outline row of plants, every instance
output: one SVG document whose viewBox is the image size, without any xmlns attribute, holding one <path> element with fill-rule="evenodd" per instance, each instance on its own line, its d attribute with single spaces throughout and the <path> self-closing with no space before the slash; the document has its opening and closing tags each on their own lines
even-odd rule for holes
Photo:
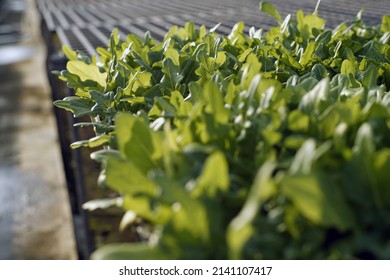
<svg viewBox="0 0 390 280">
<path fill-rule="evenodd" d="M 294 18 L 289 15 L 283 20 L 273 5 L 262 1 L 259 9 L 275 18 L 278 24 L 267 31 L 251 28 L 248 36 L 244 32 L 244 22 L 237 23 L 228 36 L 217 35 L 218 26 L 210 30 L 187 22 L 184 27 L 173 26 L 162 42 L 157 42 L 147 32 L 144 38 L 131 34 L 122 40 L 114 29 L 107 48 L 97 48 L 97 57 L 87 57 L 64 46 L 63 50 L 68 59 L 67 69 L 57 73 L 76 94 L 57 101 L 55 105 L 70 111 L 77 117 L 90 116 L 92 121 L 76 124 L 93 127 L 97 137 L 76 142 L 71 147 L 102 147 L 90 156 L 103 165 L 98 185 L 117 191 L 119 197 L 87 202 L 86 208 L 122 207 L 126 211 L 119 228 L 124 229 L 140 219 L 145 222 L 142 232 L 145 242 L 113 244 L 101 247 L 91 257 L 101 259 L 334 259 L 375 258 L 390 258 L 390 102 L 390 16 L 384 16 L 379 26 L 366 26 L 360 14 L 332 30 L 325 28 L 325 20 L 315 13 L 306 15 L 300 10 Z"/>
</svg>

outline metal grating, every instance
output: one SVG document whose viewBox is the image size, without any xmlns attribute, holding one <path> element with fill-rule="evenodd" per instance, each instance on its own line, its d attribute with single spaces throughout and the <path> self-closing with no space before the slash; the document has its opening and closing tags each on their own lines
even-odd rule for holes
<svg viewBox="0 0 390 280">
<path fill-rule="evenodd" d="M 195 2 L 188 0 L 113 0 L 109 1 L 103 0 L 36 0 L 47 31 L 58 35 L 61 44 L 68 44 L 73 48 L 91 55 L 97 46 L 105 45 L 113 28 L 118 27 L 122 35 L 133 33 L 142 36 L 148 29 L 154 38 L 161 40 L 169 28 L 173 25 L 183 26 L 186 21 L 193 21 L 197 26 L 204 25 L 210 29 L 220 22 L 221 24 L 216 31 L 222 34 L 228 34 L 236 22 L 243 21 L 247 24 L 246 32 L 252 26 L 266 29 L 275 24 L 272 18 L 259 12 L 259 0 L 199 0 Z M 363 20 L 370 24 L 379 24 L 383 14 L 390 14 L 390 0 L 373 0 L 369 2 L 364 0 L 322 0 L 319 11 L 319 15 L 327 19 L 327 27 L 334 27 L 344 20 L 354 18 L 361 8 L 365 9 Z M 292 12 L 302 8 L 306 13 L 312 13 L 318 0 L 272 0 L 273 4 L 277 7 L 283 17 Z"/>
<path fill-rule="evenodd" d="M 89 54 L 94 54 L 94 49 L 98 46 L 105 45 L 112 29 L 117 26 L 122 34 L 133 33 L 142 36 L 148 29 L 154 38 L 161 40 L 168 29 L 173 25 L 182 25 L 188 21 L 192 21 L 199 26 L 203 24 L 210 28 L 221 22 L 221 26 L 216 30 L 222 34 L 228 34 L 236 22 L 244 21 L 248 27 L 253 26 L 266 29 L 275 24 L 271 17 L 258 12 L 259 0 L 199 0 L 195 2 L 188 0 L 113 0 L 109 1 L 101 0 L 36 0 L 46 28 L 50 32 L 57 33 L 62 44 L 68 44 L 73 48 Z M 364 0 L 322 0 L 319 11 L 319 15 L 327 19 L 327 26 L 332 27 L 347 19 L 353 19 L 362 7 L 366 9 L 363 18 L 368 24 L 379 24 L 383 14 L 390 14 L 390 5 L 389 0 L 373 0 L 369 2 Z M 273 0 L 273 4 L 278 8 L 282 16 L 286 15 L 299 9 L 303 9 L 306 13 L 310 13 L 314 10 L 317 0 Z"/>
</svg>

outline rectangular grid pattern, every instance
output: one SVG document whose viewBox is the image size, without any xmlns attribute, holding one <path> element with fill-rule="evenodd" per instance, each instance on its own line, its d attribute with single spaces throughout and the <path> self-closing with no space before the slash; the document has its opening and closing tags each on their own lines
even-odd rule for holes
<svg viewBox="0 0 390 280">
<path fill-rule="evenodd" d="M 190 0 L 113 0 L 109 1 L 101 0 L 37 0 L 37 5 L 40 11 L 47 30 L 58 34 L 61 44 L 67 44 L 80 51 L 92 55 L 96 47 L 105 45 L 113 28 L 117 26 L 123 34 L 132 33 L 142 36 L 148 29 L 154 38 L 161 40 L 168 29 L 173 25 L 182 25 L 187 21 L 192 21 L 199 26 L 203 24 L 210 29 L 218 23 L 222 23 L 217 31 L 222 34 L 228 34 L 236 22 L 244 21 L 248 27 L 247 31 L 252 26 L 266 29 L 275 24 L 272 18 L 258 11 L 259 0 L 199 0 L 195 2 Z M 327 27 L 334 27 L 342 21 L 348 19 L 353 19 L 361 7 L 366 9 L 363 18 L 368 24 L 379 24 L 383 14 L 390 14 L 390 0 L 371 0 L 370 2 L 361 0 L 322 0 L 319 11 L 319 15 L 327 19 Z M 311 13 L 316 5 L 317 0 L 273 0 L 272 2 L 284 16 L 299 9 L 303 9 L 307 13 Z"/>
</svg>

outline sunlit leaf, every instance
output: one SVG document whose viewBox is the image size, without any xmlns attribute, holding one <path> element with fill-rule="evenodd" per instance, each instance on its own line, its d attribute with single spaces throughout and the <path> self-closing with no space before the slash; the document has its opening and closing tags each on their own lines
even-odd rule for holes
<svg viewBox="0 0 390 280">
<path fill-rule="evenodd" d="M 77 52 L 73 50 L 68 46 L 67 45 L 63 45 L 62 50 L 62 51 L 67 58 L 67 59 L 71 61 L 73 60 L 77 60 Z"/>
<path fill-rule="evenodd" d="M 85 147 L 94 148 L 107 144 L 108 144 L 111 138 L 109 135 L 102 134 L 91 138 L 87 140 L 77 141 L 71 144 L 71 148 L 74 149 L 81 147 Z"/>
<path fill-rule="evenodd" d="M 201 174 L 197 182 L 197 188 L 193 191 L 195 195 L 207 195 L 211 197 L 215 196 L 219 191 L 223 192 L 228 190 L 229 184 L 228 170 L 228 166 L 223 154 L 217 152 L 209 156 L 205 163 Z"/>
<path fill-rule="evenodd" d="M 107 185 L 118 192 L 130 195 L 140 195 L 140 194 L 153 196 L 157 194 L 158 189 L 155 183 L 148 179 L 146 175 L 133 163 L 128 161 L 119 159 L 114 157 L 108 158 L 106 163 L 105 182 Z"/>
<path fill-rule="evenodd" d="M 245 243 L 253 233 L 253 229 L 251 223 L 257 214 L 262 203 L 270 197 L 274 191 L 271 185 L 270 178 L 274 169 L 274 164 L 271 162 L 266 162 L 260 169 L 257 174 L 254 182 L 250 190 L 250 192 L 239 214 L 231 221 L 227 230 L 227 237 L 226 235 L 229 251 L 229 257 L 233 259 L 237 259 L 241 258 L 242 250 Z"/>
<path fill-rule="evenodd" d="M 303 113 L 307 114 L 318 113 L 321 108 L 320 106 L 322 101 L 323 102 L 327 101 L 328 97 L 329 89 L 329 80 L 330 79 L 326 78 L 322 80 L 313 88 L 313 89 L 304 95 L 300 103 L 299 104 L 299 108 Z"/>
<path fill-rule="evenodd" d="M 107 85 L 106 84 L 107 73 L 101 73 L 96 65 L 91 64 L 87 64 L 81 61 L 69 61 L 67 64 L 67 68 L 69 72 L 78 76 L 79 76 L 82 81 L 90 80 L 92 81 L 96 81 L 99 85 L 103 86 Z"/>
<path fill-rule="evenodd" d="M 265 13 L 275 18 L 279 24 L 282 23 L 282 19 L 278 11 L 270 2 L 269 2 L 264 1 L 260 2 L 260 10 Z"/>
<path fill-rule="evenodd" d="M 346 202 L 342 194 L 342 190 L 329 177 L 322 173 L 313 173 L 306 175 L 300 175 L 298 174 L 286 177 L 282 182 L 282 191 L 294 204 L 305 217 L 317 225 L 330 226 L 334 226 L 341 230 L 351 229 L 355 224 L 355 218 L 353 213 Z"/>
<path fill-rule="evenodd" d="M 146 171 L 155 165 L 154 161 L 158 159 L 162 154 L 158 136 L 154 134 L 147 124 L 141 120 L 129 114 L 119 114 L 116 120 L 116 127 L 115 131 L 118 141 L 119 149 L 123 155 L 134 162 L 141 170 Z"/>
<path fill-rule="evenodd" d="M 163 67 L 161 71 L 165 74 L 164 75 L 161 81 L 164 85 L 166 85 L 168 89 L 173 90 L 177 89 L 177 87 L 179 83 L 183 78 L 182 74 L 181 76 L 180 66 L 175 65 L 171 58 L 167 58 L 163 60 Z"/>
<path fill-rule="evenodd" d="M 91 109 L 93 105 L 93 104 L 90 100 L 86 99 L 81 99 L 83 98 L 72 96 L 68 96 L 70 97 L 67 97 L 62 100 L 58 100 L 54 102 L 54 105 L 60 108 L 62 108 L 69 111 L 73 113 L 75 117 L 79 117 L 91 114 Z"/>
</svg>

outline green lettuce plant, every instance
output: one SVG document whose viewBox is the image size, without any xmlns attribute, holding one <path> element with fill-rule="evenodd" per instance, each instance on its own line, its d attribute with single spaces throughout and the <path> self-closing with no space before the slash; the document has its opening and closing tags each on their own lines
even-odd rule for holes
<svg viewBox="0 0 390 280">
<path fill-rule="evenodd" d="M 251 28 L 248 37 L 244 32 L 244 23 L 237 23 L 229 35 L 222 36 L 204 27 L 197 28 L 190 22 L 183 27 L 172 27 L 162 42 L 155 41 L 147 32 L 144 39 L 132 34 L 123 41 L 114 30 L 107 48 L 97 48 L 98 57 L 89 58 L 64 46 L 63 50 L 68 59 L 67 69 L 57 73 L 76 94 L 57 101 L 55 105 L 70 111 L 77 117 L 90 116 L 91 122 L 77 124 L 94 127 L 97 137 L 75 142 L 72 147 L 103 147 L 90 156 L 103 164 L 99 184 L 116 191 L 119 196 L 104 205 L 118 205 L 126 211 L 120 228 L 130 226 L 138 217 L 148 222 L 146 242 L 107 245 L 94 252 L 92 258 L 113 259 L 318 259 L 390 258 L 390 252 L 390 188 L 390 16 L 383 16 L 380 26 L 367 26 L 361 19 L 361 14 L 331 30 L 325 28 L 325 21 L 315 13 L 307 15 L 298 10 L 294 19 L 289 15 L 283 20 L 271 3 L 261 2 L 260 9 L 275 18 L 278 25 L 267 31 Z"/>
</svg>

